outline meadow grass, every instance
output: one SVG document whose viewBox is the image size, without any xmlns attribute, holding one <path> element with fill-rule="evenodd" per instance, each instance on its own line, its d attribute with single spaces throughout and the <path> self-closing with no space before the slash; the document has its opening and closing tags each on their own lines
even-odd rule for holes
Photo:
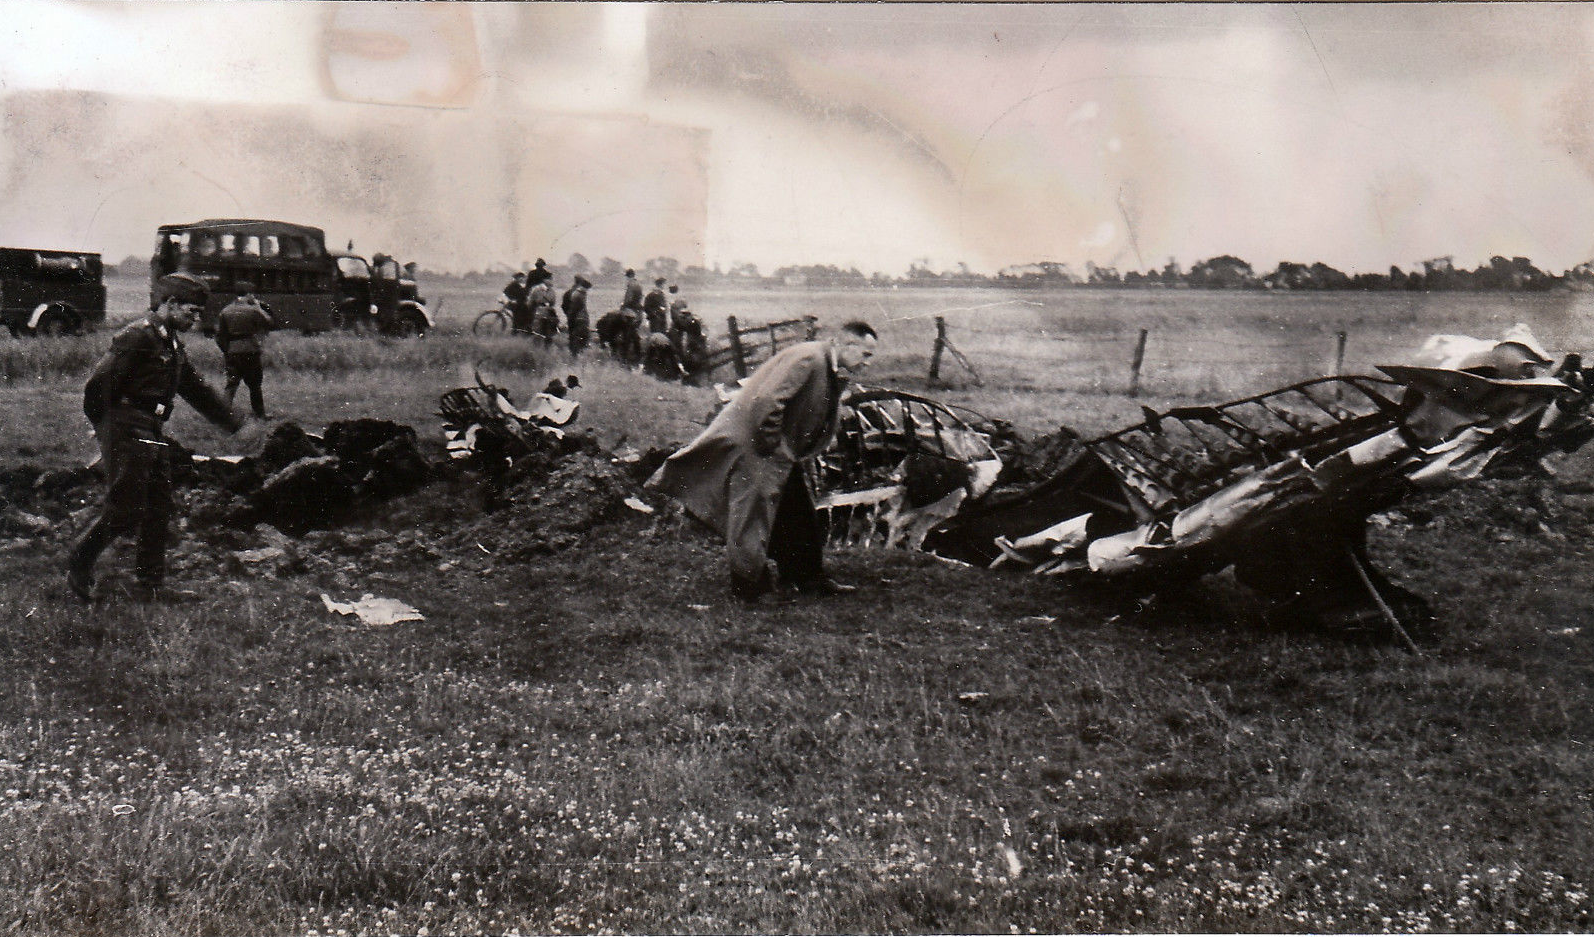
<svg viewBox="0 0 1594 937">
<path fill-rule="evenodd" d="M 1441 610 L 1440 637 L 1420 656 L 1338 635 L 1264 625 L 1253 601 L 1223 576 L 1187 593 L 1151 596 L 975 570 L 900 551 L 836 555 L 835 573 L 864 587 L 853 599 L 742 608 L 724 593 L 722 550 L 667 510 L 592 531 L 585 547 L 520 564 L 446 547 L 451 531 L 483 520 L 472 479 L 450 475 L 326 542 L 341 549 L 271 573 L 252 572 L 228 551 L 262 544 L 257 536 L 189 530 L 175 560 L 177 585 L 197 595 L 171 607 L 71 604 L 57 566 L 71 527 L 0 547 L 0 859 L 0 927 L 15 933 L 842 933 L 1588 931 L 1591 921 L 1594 601 L 1584 587 L 1594 519 L 1594 456 L 1566 459 L 1558 481 L 1501 483 L 1423 500 L 1373 528 L 1374 557 Z M 565 356 L 538 357 L 511 339 L 477 343 L 446 324 L 424 343 L 275 336 L 267 403 L 310 426 L 366 414 L 401 420 L 434 438 L 436 397 L 480 359 L 518 395 L 570 370 Z M 71 361 L 94 357 L 65 343 L 28 345 L 35 376 L 3 382 L 5 461 L 69 465 L 87 445 Z M 581 426 L 639 446 L 689 438 L 712 392 L 656 383 L 606 363 L 582 361 Z M 1014 365 L 1014 382 L 946 392 L 1026 425 L 1111 429 L 1142 402 Z M 415 603 L 426 621 L 369 629 L 326 613 L 320 592 L 342 599 L 367 591 Z M 227 441 L 182 408 L 172 433 L 196 447 L 225 452 Z M 923 370 L 921 356 L 886 357 L 873 379 L 908 382 Z M 107 581 L 126 577 L 125 547 L 101 564 Z M 215 375 L 214 348 L 193 342 L 200 367 Z M 779 296 L 727 298 L 769 309 Z"/>
</svg>

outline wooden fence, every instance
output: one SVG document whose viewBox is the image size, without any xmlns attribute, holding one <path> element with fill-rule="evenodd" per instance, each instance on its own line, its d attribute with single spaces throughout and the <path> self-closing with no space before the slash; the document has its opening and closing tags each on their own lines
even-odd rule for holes
<svg viewBox="0 0 1594 937">
<path fill-rule="evenodd" d="M 735 316 L 728 316 L 727 344 L 710 352 L 703 372 L 711 374 L 716 370 L 727 365 L 733 366 L 738 379 L 745 377 L 782 348 L 800 342 L 813 340 L 817 333 L 817 317 L 809 316 L 751 326 L 740 326 Z"/>
</svg>

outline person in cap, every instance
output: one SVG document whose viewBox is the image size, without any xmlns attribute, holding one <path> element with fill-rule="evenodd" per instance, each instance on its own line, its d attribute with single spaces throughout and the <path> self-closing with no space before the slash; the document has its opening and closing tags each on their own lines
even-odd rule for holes
<svg viewBox="0 0 1594 937">
<path fill-rule="evenodd" d="M 572 356 L 579 357 L 590 341 L 590 322 L 587 310 L 587 291 L 592 284 L 584 277 L 577 274 L 571 287 L 565 291 L 561 299 L 561 306 L 566 318 L 568 345 Z"/>
<path fill-rule="evenodd" d="M 525 272 L 517 272 L 512 275 L 512 279 L 504 288 L 499 300 L 504 309 L 510 313 L 512 331 L 519 333 L 528 333 L 532 332 L 528 301 L 529 289 Z"/>
<path fill-rule="evenodd" d="M 550 279 L 540 279 L 531 289 L 528 295 L 528 302 L 531 312 L 531 326 L 535 344 L 543 348 L 551 347 L 558 333 L 559 321 L 556 305 L 557 297 Z"/>
<path fill-rule="evenodd" d="M 802 465 L 818 456 L 834 439 L 846 378 L 866 367 L 878 344 L 877 332 L 865 322 L 846 323 L 831 341 L 804 342 L 782 350 L 757 369 L 699 437 L 671 456 L 648 481 L 648 488 L 678 499 L 692 515 L 725 535 L 732 593 L 750 604 L 776 585 L 815 595 L 832 595 L 855 591 L 828 578 L 823 567 L 824 527 L 817 516 Z"/>
<path fill-rule="evenodd" d="M 643 302 L 643 310 L 649 334 L 667 333 L 668 329 L 668 304 L 664 290 L 666 279 L 661 277 L 654 280 L 654 288 L 648 292 Z"/>
<path fill-rule="evenodd" d="M 258 419 L 266 419 L 262 388 L 263 372 L 263 336 L 273 329 L 275 323 L 264 307 L 250 291 L 246 290 L 221 310 L 217 319 L 215 339 L 224 356 L 225 380 L 224 392 L 226 401 L 230 407 L 241 382 L 248 388 L 252 412 Z"/>
<path fill-rule="evenodd" d="M 131 533 L 137 536 L 135 599 L 157 599 L 164 577 L 169 522 L 174 510 L 169 445 L 163 436 L 163 424 L 170 415 L 175 398 L 180 396 L 209 420 L 235 434 L 245 425 L 191 364 L 179 335 L 191 329 L 209 297 L 207 284 L 190 274 L 172 273 L 157 279 L 149 316 L 122 329 L 94 369 L 84 388 L 83 408 L 94 429 L 109 487 L 101 513 L 74 545 L 67 562 L 67 585 L 83 601 L 91 601 L 94 582 L 93 569 L 99 554 L 117 537 Z"/>
<path fill-rule="evenodd" d="M 552 274 L 547 268 L 545 259 L 539 257 L 536 259 L 533 270 L 529 273 L 527 281 L 528 287 L 534 287 L 541 283 L 551 282 L 552 278 Z"/>
</svg>

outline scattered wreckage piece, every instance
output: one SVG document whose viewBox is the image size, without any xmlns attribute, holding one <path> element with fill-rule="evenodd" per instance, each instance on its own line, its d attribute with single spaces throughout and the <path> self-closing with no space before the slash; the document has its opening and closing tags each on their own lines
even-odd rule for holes
<svg viewBox="0 0 1594 937">
<path fill-rule="evenodd" d="M 534 395 L 527 409 L 517 409 L 508 390 L 484 380 L 478 371 L 475 386 L 458 388 L 444 392 L 439 399 L 446 449 L 451 459 L 474 460 L 485 466 L 507 466 L 521 458 L 555 446 L 565 435 L 564 427 L 576 419 L 580 403 L 566 397 L 569 388 L 579 387 L 579 380 L 573 375 L 566 382 L 554 381 L 542 392 Z"/>
<path fill-rule="evenodd" d="M 1426 603 L 1377 573 L 1366 553 L 1366 519 L 1421 488 L 1438 488 L 1537 465 L 1549 452 L 1571 452 L 1594 436 L 1584 373 L 1573 355 L 1552 378 L 1503 378 L 1447 368 L 1383 366 L 1387 378 L 1351 376 L 1314 379 L 1226 404 L 1147 411 L 1142 423 L 1080 443 L 1052 476 L 1020 491 L 998 491 L 968 506 L 926 538 L 926 549 L 943 556 L 990 567 L 1021 566 L 1042 574 L 1133 579 L 1155 589 L 1232 566 L 1238 580 L 1274 602 L 1278 616 L 1377 629 L 1401 634 L 1432 619 Z"/>
<path fill-rule="evenodd" d="M 258 456 L 208 456 L 179 450 L 173 468 L 180 480 L 197 483 L 190 491 L 188 517 L 193 524 L 244 527 L 263 522 L 295 536 L 337 523 L 365 504 L 406 494 L 430 482 L 435 472 L 419 450 L 418 438 L 412 427 L 389 421 L 365 418 L 331 423 L 320 437 L 309 433 L 292 422 L 275 427 Z"/>
<path fill-rule="evenodd" d="M 931 530 L 958 512 L 967 500 L 983 495 L 995 483 L 1003 464 L 986 431 L 976 428 L 985 418 L 908 392 L 865 388 L 843 399 L 835 441 L 806 469 L 815 494 L 815 506 L 828 525 L 830 540 L 837 545 L 919 548 Z"/>
</svg>

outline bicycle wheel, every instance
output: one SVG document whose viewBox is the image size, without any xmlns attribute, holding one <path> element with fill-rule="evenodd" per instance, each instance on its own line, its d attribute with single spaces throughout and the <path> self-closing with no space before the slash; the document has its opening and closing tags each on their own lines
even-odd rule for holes
<svg viewBox="0 0 1594 937">
<path fill-rule="evenodd" d="M 510 323 L 508 315 L 501 310 L 489 309 L 478 315 L 473 324 L 472 329 L 473 334 L 480 336 L 504 335 L 509 329 Z"/>
</svg>

